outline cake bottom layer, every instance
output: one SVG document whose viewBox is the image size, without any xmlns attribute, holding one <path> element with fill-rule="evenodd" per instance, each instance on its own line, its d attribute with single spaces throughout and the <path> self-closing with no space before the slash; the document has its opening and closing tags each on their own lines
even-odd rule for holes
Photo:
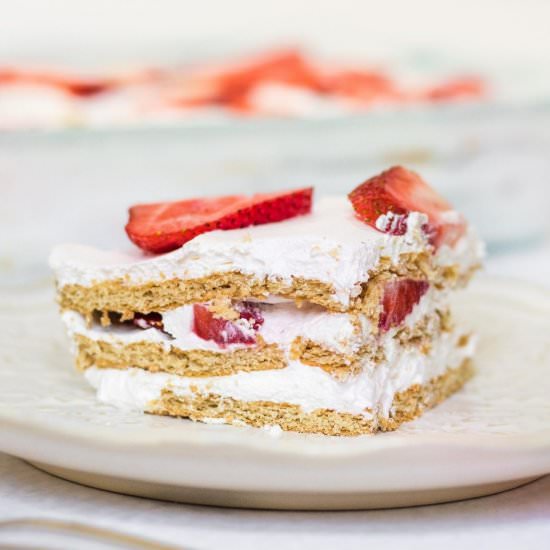
<svg viewBox="0 0 550 550">
<path fill-rule="evenodd" d="M 153 402 L 147 407 L 146 412 L 163 415 L 187 418 L 196 421 L 201 421 L 258 427 L 279 426 L 282 430 L 304 433 L 313 433 L 336 436 L 351 436 L 371 434 L 377 431 L 391 431 L 396 429 L 404 422 L 410 421 L 418 417 L 426 410 L 435 406 L 460 389 L 473 376 L 473 368 L 470 360 L 466 359 L 459 367 L 453 368 L 421 385 L 415 384 L 395 395 L 388 417 L 378 413 L 369 418 L 363 415 L 336 411 L 329 409 L 317 409 L 307 413 L 299 405 L 266 401 L 244 401 L 213 394 L 190 396 L 179 396 L 170 390 L 163 390 L 161 397 Z"/>
<path fill-rule="evenodd" d="M 261 427 L 276 426 L 284 430 L 297 432 L 352 436 L 396 429 L 401 424 L 420 416 L 424 410 L 434 406 L 459 389 L 472 375 L 473 371 L 468 353 L 464 353 L 459 361 L 451 361 L 446 369 L 442 366 L 419 382 L 402 383 L 398 389 L 387 391 L 389 400 L 384 405 L 380 399 L 369 399 L 373 406 L 362 407 L 338 406 L 338 401 L 357 400 L 350 393 L 354 390 L 362 401 L 369 389 L 378 391 L 383 380 L 364 380 L 367 385 L 351 381 L 352 387 L 344 387 L 321 370 L 313 367 L 296 366 L 298 372 L 313 374 L 314 378 L 302 385 L 302 389 L 290 399 L 284 399 L 270 379 L 267 384 L 273 391 L 264 394 L 264 398 L 246 396 L 234 388 L 234 395 L 221 395 L 209 384 L 202 388 L 189 381 L 187 391 L 165 382 L 166 375 L 149 373 L 136 369 L 125 370 L 92 368 L 86 370 L 86 378 L 98 391 L 98 398 L 102 401 L 124 407 L 137 408 L 149 413 L 186 418 L 203 422 Z M 315 397 L 322 386 L 331 395 L 339 387 L 342 395 L 331 402 L 325 399 L 320 400 Z M 314 387 L 314 379 L 320 377 L 321 386 Z"/>
</svg>

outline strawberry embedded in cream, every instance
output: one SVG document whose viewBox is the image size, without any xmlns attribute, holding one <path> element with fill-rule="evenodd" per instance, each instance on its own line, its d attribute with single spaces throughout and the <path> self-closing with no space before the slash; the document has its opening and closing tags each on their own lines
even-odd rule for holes
<svg viewBox="0 0 550 550">
<path fill-rule="evenodd" d="M 404 235 L 407 231 L 407 222 L 410 212 L 419 212 L 425 214 L 429 220 L 424 224 L 423 229 L 429 241 L 436 249 L 444 244 L 453 246 L 464 233 L 466 226 L 464 219 L 454 211 L 451 205 L 422 180 L 417 174 L 397 165 L 367 180 L 356 188 L 348 195 L 358 218 L 379 231 L 393 235 Z"/>
<path fill-rule="evenodd" d="M 247 321 L 253 329 L 253 330 L 258 331 L 264 322 L 264 317 L 263 317 L 261 308 L 256 304 L 249 302 L 240 302 L 234 306 L 239 313 L 239 318 Z"/>
<path fill-rule="evenodd" d="M 379 319 L 379 329 L 384 332 L 395 326 L 399 326 L 403 321 L 412 311 L 414 307 L 429 288 L 429 283 L 423 280 L 405 279 L 395 279 L 387 282 L 384 287 L 381 305 L 382 309 Z"/>
<path fill-rule="evenodd" d="M 313 187 L 272 194 L 257 194 L 251 197 L 243 195 L 234 195 L 211 198 L 201 198 L 172 202 L 136 205 L 130 208 L 126 231 L 130 239 L 139 247 L 148 252 L 161 253 L 175 250 L 198 235 L 207 232 L 217 230 L 228 230 L 276 222 L 311 212 Z"/>
<path fill-rule="evenodd" d="M 264 321 L 260 308 L 256 305 L 249 302 L 242 302 L 236 306 L 239 317 L 238 319 L 230 320 L 220 317 L 208 309 L 208 306 L 203 304 L 194 304 L 193 309 L 193 331 L 202 339 L 215 341 L 222 348 L 230 344 L 246 344 L 248 345 L 256 343 L 256 333 Z"/>
</svg>

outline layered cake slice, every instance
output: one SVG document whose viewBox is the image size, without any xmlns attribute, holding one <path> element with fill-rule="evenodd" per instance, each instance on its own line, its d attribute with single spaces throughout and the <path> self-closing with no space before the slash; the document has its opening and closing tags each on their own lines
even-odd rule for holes
<svg viewBox="0 0 550 550">
<path fill-rule="evenodd" d="M 286 430 L 334 435 L 354 435 L 394 429 L 455 392 L 470 376 L 474 337 L 455 324 L 449 306 L 449 295 L 465 285 L 480 264 L 483 247 L 463 218 L 415 173 L 395 166 L 357 186 L 348 196 L 323 198 L 314 202 L 312 188 L 250 197 L 238 195 L 131 207 L 126 231 L 140 252 L 107 252 L 76 245 L 59 245 L 49 259 L 56 275 L 61 314 L 72 339 L 77 364 L 102 401 L 149 412 L 215 423 L 279 427 Z"/>
</svg>

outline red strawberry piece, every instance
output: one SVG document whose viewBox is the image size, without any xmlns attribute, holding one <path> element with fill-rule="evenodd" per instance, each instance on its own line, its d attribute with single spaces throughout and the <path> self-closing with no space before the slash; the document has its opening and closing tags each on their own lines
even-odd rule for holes
<svg viewBox="0 0 550 550">
<path fill-rule="evenodd" d="M 429 283 L 423 280 L 403 279 L 395 279 L 389 281 L 385 284 L 381 303 L 382 309 L 379 319 L 379 327 L 381 331 L 386 331 L 395 326 L 399 326 L 402 322 L 412 311 L 414 307 L 429 288 Z"/>
<path fill-rule="evenodd" d="M 194 332 L 202 339 L 215 341 L 222 348 L 229 344 L 253 344 L 257 341 L 254 333 L 260 328 L 264 321 L 260 308 L 257 306 L 248 302 L 242 302 L 238 307 L 241 319 L 247 322 L 243 324 L 217 317 L 204 304 L 194 304 L 193 309 L 194 313 L 193 328 Z"/>
<path fill-rule="evenodd" d="M 326 83 L 329 93 L 350 98 L 361 104 L 369 105 L 377 101 L 395 101 L 404 98 L 394 82 L 381 72 L 362 70 L 339 70 L 327 76 Z"/>
<path fill-rule="evenodd" d="M 227 230 L 275 222 L 311 212 L 313 187 L 270 194 L 258 194 L 251 197 L 236 195 L 213 198 L 192 199 L 183 201 L 138 205 L 131 207 L 126 231 L 130 239 L 138 246 L 144 250 L 155 253 L 162 253 L 177 249 L 185 243 L 200 234 L 218 229 Z"/>
<path fill-rule="evenodd" d="M 240 319 L 244 319 L 248 321 L 253 329 L 257 331 L 263 325 L 264 321 L 262 311 L 259 306 L 253 303 L 249 302 L 241 302 L 236 305 L 236 309 L 238 310 L 240 315 Z"/>
<path fill-rule="evenodd" d="M 451 205 L 422 180 L 419 175 L 400 166 L 395 166 L 384 172 L 367 180 L 351 192 L 348 196 L 354 207 L 357 217 L 375 229 L 393 235 L 402 235 L 406 233 L 408 216 L 412 212 L 422 212 L 428 216 L 428 221 L 423 228 L 426 233 L 431 244 L 436 248 L 444 244 L 454 245 L 465 230 L 465 222 L 461 216 L 454 212 Z M 379 221 L 380 216 L 386 217 Z"/>
<path fill-rule="evenodd" d="M 17 83 L 30 84 L 42 86 L 48 86 L 59 89 L 69 94 L 80 97 L 91 97 L 110 90 L 115 87 L 115 83 L 107 79 L 91 79 L 42 71 L 7 69 L 2 69 L 0 72 L 0 83 Z"/>
<path fill-rule="evenodd" d="M 142 329 L 156 328 L 160 330 L 164 329 L 162 317 L 161 313 L 152 312 L 147 314 L 139 313 L 135 313 L 132 322 L 134 325 Z"/>
<path fill-rule="evenodd" d="M 323 79 L 316 68 L 298 51 L 290 49 L 267 52 L 232 64 L 226 64 L 219 67 L 210 67 L 190 75 L 184 90 L 180 86 L 169 101 L 170 105 L 185 107 L 216 105 L 221 106 L 240 113 L 254 112 L 255 107 L 250 97 L 258 87 L 268 83 L 274 83 L 291 86 L 295 86 L 316 91 L 323 91 Z"/>
<path fill-rule="evenodd" d="M 437 101 L 447 101 L 459 99 L 478 99 L 484 96 L 485 91 L 485 87 L 482 81 L 475 77 L 463 77 L 445 82 L 435 86 L 425 92 L 425 96 L 428 100 Z"/>
<path fill-rule="evenodd" d="M 251 91 L 258 85 L 272 82 L 306 88 L 319 91 L 323 86 L 320 76 L 316 70 L 300 52 L 291 49 L 272 52 L 250 59 L 239 65 L 225 69 L 213 76 L 213 80 L 218 84 L 219 95 L 217 99 L 218 103 L 231 105 L 243 102 Z"/>
</svg>

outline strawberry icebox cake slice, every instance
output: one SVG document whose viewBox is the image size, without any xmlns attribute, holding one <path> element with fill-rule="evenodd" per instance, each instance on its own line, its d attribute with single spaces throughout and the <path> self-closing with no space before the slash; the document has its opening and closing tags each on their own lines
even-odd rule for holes
<svg viewBox="0 0 550 550">
<path fill-rule="evenodd" d="M 250 196 L 236 195 L 132 206 L 125 232 L 141 251 L 108 252 L 77 245 L 60 245 L 51 253 L 50 262 L 55 272 L 61 315 L 70 335 L 76 363 L 102 402 L 155 414 L 181 417 L 203 422 L 253 426 L 330 435 L 356 435 L 396 429 L 402 423 L 413 419 L 461 388 L 471 376 L 475 337 L 455 323 L 449 305 L 452 294 L 467 283 L 480 264 L 484 248 L 463 217 L 416 174 L 402 167 L 393 167 L 355 187 L 348 195 L 313 199 L 312 187 Z"/>
</svg>

